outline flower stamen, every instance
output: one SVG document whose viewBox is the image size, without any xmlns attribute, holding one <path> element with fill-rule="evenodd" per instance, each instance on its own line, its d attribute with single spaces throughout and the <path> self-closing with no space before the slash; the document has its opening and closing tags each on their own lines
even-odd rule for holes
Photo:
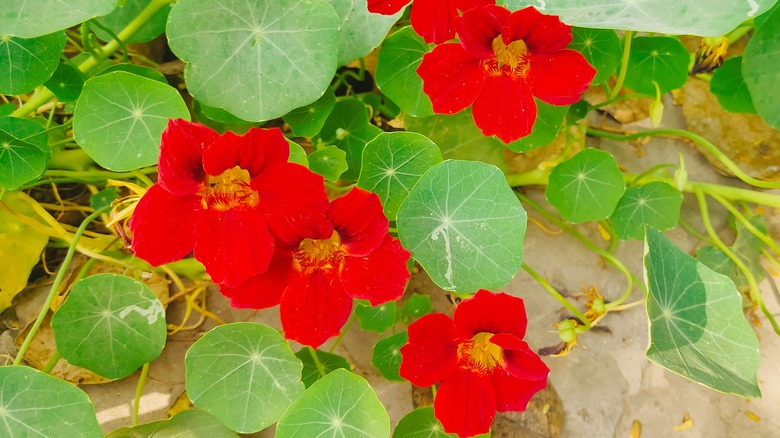
<svg viewBox="0 0 780 438">
<path fill-rule="evenodd" d="M 484 374 L 488 373 L 498 366 L 504 367 L 506 363 L 503 348 L 489 341 L 493 337 L 493 333 L 481 332 L 469 340 L 460 344 L 458 348 L 458 354 L 460 367 Z"/>
<path fill-rule="evenodd" d="M 235 165 L 235 167 L 228 169 L 221 174 L 217 176 L 208 175 L 205 182 L 205 186 L 201 193 L 202 197 L 202 206 L 206 209 L 211 208 L 221 211 L 225 211 L 239 206 L 254 207 L 259 203 L 259 197 L 258 192 L 251 188 L 250 182 L 252 178 L 247 170 Z"/>
<path fill-rule="evenodd" d="M 329 239 L 315 239 L 305 238 L 300 244 L 298 249 L 293 255 L 294 264 L 298 271 L 302 271 L 305 269 L 323 269 L 332 268 L 340 265 L 345 253 L 341 248 L 341 238 L 335 230 Z"/>
</svg>

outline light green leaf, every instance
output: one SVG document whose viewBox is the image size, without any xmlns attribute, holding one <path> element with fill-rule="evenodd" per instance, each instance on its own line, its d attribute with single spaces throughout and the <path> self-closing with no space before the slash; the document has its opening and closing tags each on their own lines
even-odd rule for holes
<svg viewBox="0 0 780 438">
<path fill-rule="evenodd" d="M 396 315 L 397 311 L 395 302 L 391 301 L 377 306 L 372 306 L 367 302 L 359 302 L 355 309 L 355 314 L 359 321 L 361 329 L 381 333 L 394 326 L 396 321 Z"/>
<path fill-rule="evenodd" d="M 228 427 L 241 433 L 254 433 L 276 422 L 290 405 L 305 390 L 301 378 L 302 364 L 290 349 L 288 343 L 272 328 L 261 324 L 244 322 L 223 325 L 212 329 L 190 347 L 185 358 L 186 372 L 186 390 L 194 405 L 213 415 Z"/>
<path fill-rule="evenodd" d="M 66 301 L 53 315 L 51 323 L 58 349 L 64 358 L 71 364 L 85 368 L 107 378 L 119 379 L 128 376 L 142 365 L 155 359 L 161 354 L 167 337 L 165 311 L 162 304 L 147 285 L 131 278 L 114 274 L 98 274 L 83 279 L 74 285 Z"/>
<path fill-rule="evenodd" d="M 1 366 L 0 372 L 0 435 L 7 437 L 31 437 L 54 438 L 58 437 L 79 438 L 102 438 L 102 433 L 97 421 L 94 406 L 85 393 L 74 385 L 25 366 Z"/>
<path fill-rule="evenodd" d="M 578 27 L 572 27 L 572 33 L 573 39 L 569 46 L 569 48 L 579 51 L 586 59 L 597 71 L 597 72 L 591 84 L 599 84 L 607 80 L 615 71 L 621 60 L 622 52 L 620 41 L 615 31 L 611 29 L 598 29 Z"/>
<path fill-rule="evenodd" d="M 437 115 L 423 118 L 405 117 L 406 130 L 422 134 L 439 146 L 444 159 L 465 160 L 477 161 L 493 165 L 506 172 L 507 166 L 504 156 L 504 143 L 493 137 L 487 137 L 475 126 L 470 110 L 466 109 L 454 115 Z"/>
<path fill-rule="evenodd" d="M 570 106 L 560 106 L 550 105 L 536 99 L 536 103 L 538 111 L 536 119 L 531 132 L 528 136 L 521 138 L 506 145 L 507 148 L 518 153 L 526 152 L 549 145 L 557 136 L 563 124 L 564 119 L 568 112 Z"/>
<path fill-rule="evenodd" d="M 669 184 L 662 182 L 652 182 L 641 186 L 628 188 L 620 199 L 615 210 L 610 217 L 619 238 L 624 239 L 635 239 L 640 240 L 644 238 L 644 226 L 648 225 L 662 231 L 675 227 L 679 221 L 680 211 L 682 200 L 682 194 Z"/>
<path fill-rule="evenodd" d="M 390 29 L 403 13 L 403 8 L 394 15 L 385 15 L 368 12 L 367 2 L 360 0 L 328 0 L 340 18 L 339 33 L 338 64 L 343 65 L 354 59 L 363 57 L 367 55 L 382 42 Z"/>
<path fill-rule="evenodd" d="M 26 0 L 5 2 L 0 10 L 0 33 L 14 35 L 25 38 L 36 37 L 68 28 L 92 18 L 110 13 L 117 6 L 117 0 Z"/>
<path fill-rule="evenodd" d="M 36 87 L 49 79 L 58 67 L 59 60 L 66 43 L 66 39 L 64 31 L 34 38 L 25 39 L 8 35 L 0 35 L 0 84 L 0 94 L 22 94 L 31 91 Z"/>
<path fill-rule="evenodd" d="M 753 104 L 757 112 L 768 124 L 776 129 L 780 129 L 780 103 L 777 98 L 780 93 L 780 71 L 778 67 L 780 63 L 780 8 L 776 8 L 762 25 L 758 27 L 748 43 L 743 55 L 742 70 L 743 77 L 752 98 Z"/>
<path fill-rule="evenodd" d="M 329 86 L 325 93 L 318 99 L 314 102 L 292 111 L 284 116 L 284 121 L 290 125 L 293 135 L 301 137 L 313 137 L 319 133 L 333 109 L 336 103 L 336 99 L 332 88 Z"/>
<path fill-rule="evenodd" d="M 399 422 L 396 427 L 393 434 L 393 438 L 453 438 L 458 435 L 445 433 L 443 427 L 435 417 L 433 407 L 430 406 L 417 409 L 404 416 Z"/>
<path fill-rule="evenodd" d="M 494 290 L 503 286 L 513 278 L 521 266 L 527 215 L 525 211 L 498 168 L 484 163 L 448 160 L 431 168 L 423 175 L 399 209 L 397 222 L 399 237 L 403 245 L 422 266 L 439 287 L 464 293 L 484 289 Z"/>
<path fill-rule="evenodd" d="M 368 110 L 362 102 L 356 99 L 345 99 L 338 102 L 329 116 L 320 132 L 313 140 L 315 144 L 336 146 L 346 152 L 346 157 L 349 169 L 340 176 L 345 181 L 355 181 L 359 176 L 361 169 L 361 162 L 363 150 L 366 144 L 383 131 L 369 122 Z"/>
<path fill-rule="evenodd" d="M 139 15 L 140 12 L 150 4 L 152 0 L 123 0 L 120 4 L 114 11 L 107 15 L 98 18 L 94 21 L 109 29 L 116 35 L 118 34 Z M 128 39 L 123 42 L 128 43 L 144 43 L 150 41 L 160 35 L 165 31 L 166 21 L 171 8 L 171 4 L 166 4 L 153 15 L 145 21 L 135 33 Z M 101 40 L 108 42 L 114 39 L 110 34 L 96 25 L 89 27 Z"/>
<path fill-rule="evenodd" d="M 156 163 L 159 153 L 160 137 L 170 118 L 181 118 L 189 120 L 189 112 L 178 91 L 171 87 L 156 81 L 125 72 L 119 71 L 91 78 L 86 82 L 74 112 L 73 126 L 75 140 L 97 163 L 108 169 L 116 171 L 128 171 Z"/>
<path fill-rule="evenodd" d="M 78 69 L 68 62 L 61 62 L 52 75 L 44 84 L 56 96 L 58 100 L 65 102 L 75 102 L 78 98 L 83 88 L 84 82 L 84 76 Z"/>
<path fill-rule="evenodd" d="M 291 140 L 287 138 L 287 141 L 290 147 L 290 153 L 288 161 L 292 163 L 296 163 L 308 168 L 309 166 L 308 158 L 305 151 L 302 146 Z"/>
<path fill-rule="evenodd" d="M 417 319 L 431 312 L 432 308 L 432 304 L 429 296 L 421 294 L 413 293 L 410 297 L 403 302 L 399 312 L 403 311 L 403 313 L 411 320 Z"/>
<path fill-rule="evenodd" d="M 389 132 L 380 134 L 366 145 L 363 154 L 361 171 L 358 180 L 358 186 L 379 195 L 385 214 L 391 221 L 395 220 L 401 203 L 405 200 L 409 192 L 424 172 L 434 165 L 442 161 L 441 151 L 431 140 L 420 134 L 409 132 Z"/>
<path fill-rule="evenodd" d="M 596 149 L 588 148 L 556 166 L 550 173 L 549 180 L 545 193 L 547 200 L 559 211 L 563 218 L 575 224 L 590 221 L 596 221 L 606 218 L 613 212 L 624 192 L 625 186 L 622 175 L 614 158 L 609 153 Z"/>
<path fill-rule="evenodd" d="M 505 0 L 507 6 L 511 11 L 527 6 L 533 6 L 546 14 L 559 16 L 564 23 L 576 26 L 609 29 L 620 29 L 671 34 L 687 34 L 703 36 L 718 36 L 728 33 L 744 21 L 757 16 L 772 7 L 777 0 L 749 0 L 736 2 L 732 0 L 711 0 L 704 2 L 697 0 L 664 0 L 642 1 L 588 0 L 559 0 L 551 1 L 529 0 Z"/>
<path fill-rule="evenodd" d="M 314 172 L 322 176 L 329 181 L 337 181 L 342 174 L 350 168 L 347 163 L 346 152 L 335 146 L 328 146 L 314 152 L 308 156 L 309 167 Z"/>
<path fill-rule="evenodd" d="M 710 90 L 717 98 L 722 107 L 727 111 L 737 113 L 743 113 L 756 114 L 756 110 L 753 104 L 753 101 L 742 74 L 742 56 L 737 56 L 726 60 L 722 66 L 716 69 L 712 76 L 710 83 Z"/>
<path fill-rule="evenodd" d="M 714 272 L 672 244 L 662 233 L 651 228 L 647 228 L 644 263 L 645 267 L 645 280 L 648 286 L 647 311 L 650 322 L 650 344 L 646 354 L 648 359 L 682 376 L 722 392 L 731 393 L 746 397 L 760 397 L 760 391 L 757 385 L 757 372 L 760 361 L 759 346 L 754 332 L 746 320 L 742 310 L 742 298 L 731 280 L 725 276 Z"/>
<path fill-rule="evenodd" d="M 238 434 L 229 429 L 208 413 L 198 410 L 185 410 L 166 420 L 157 421 L 132 427 L 125 427 L 109 433 L 105 438 L 239 438 Z"/>
<path fill-rule="evenodd" d="M 652 96 L 656 96 L 657 92 L 653 82 L 657 83 L 662 94 L 683 86 L 688 76 L 688 67 L 690 63 L 690 54 L 679 40 L 669 37 L 635 37 L 632 43 L 624 85 L 629 88 L 641 93 Z"/>
<path fill-rule="evenodd" d="M 319 369 L 312 356 L 312 351 L 316 354 L 326 374 L 341 368 L 351 371 L 351 367 L 347 359 L 341 356 L 334 354 L 318 350 L 312 350 L 311 347 L 306 346 L 294 354 L 299 358 L 303 364 L 302 377 L 303 382 L 306 388 L 310 387 L 311 385 L 322 377 L 320 373 Z"/>
<path fill-rule="evenodd" d="M 380 340 L 375 345 L 372 354 L 372 364 L 379 370 L 383 377 L 389 380 L 400 381 L 406 381 L 399 373 L 402 357 L 400 350 L 403 345 L 408 341 L 408 335 L 406 331 L 403 331 Z"/>
<path fill-rule="evenodd" d="M 425 117 L 434 115 L 429 97 L 424 93 L 422 80 L 416 71 L 422 60 L 423 55 L 431 50 L 434 46 L 427 43 L 409 26 L 394 33 L 386 39 L 379 51 L 376 72 L 376 84 L 383 94 L 399 106 L 406 113 L 415 117 Z"/>
<path fill-rule="evenodd" d="M 318 99 L 327 88 L 335 73 L 337 65 L 339 18 L 330 4 L 323 0 L 283 0 L 259 2 L 248 2 L 241 0 L 227 0 L 216 2 L 206 2 L 191 0 L 178 0 L 170 12 L 167 28 L 167 34 L 172 51 L 181 59 L 188 63 L 185 73 L 189 91 L 194 97 L 207 105 L 224 109 L 242 119 L 249 121 L 260 121 L 273 119 Z"/>
<path fill-rule="evenodd" d="M 388 437 L 390 433 L 390 421 L 387 412 L 366 380 L 344 369 L 337 369 L 327 375 L 313 384 L 292 404 L 279 421 L 276 431 L 276 438 L 322 437 Z"/>
</svg>

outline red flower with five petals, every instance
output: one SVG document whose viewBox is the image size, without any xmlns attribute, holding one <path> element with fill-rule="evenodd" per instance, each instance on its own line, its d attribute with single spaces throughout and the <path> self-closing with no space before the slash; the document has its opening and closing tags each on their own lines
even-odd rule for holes
<svg viewBox="0 0 780 438">
<path fill-rule="evenodd" d="M 230 299 L 233 306 L 260 309 L 279 304 L 282 327 L 286 338 L 316 348 L 339 332 L 351 313 L 353 298 L 367 299 L 373 306 L 401 298 L 410 275 L 406 266 L 411 254 L 401 246 L 398 240 L 388 234 L 388 223 L 377 195 L 355 187 L 347 195 L 332 202 L 325 215 L 314 215 L 288 228 L 291 233 L 277 241 L 277 249 L 268 272 L 254 277 L 238 288 L 221 287 L 221 292 Z"/>
<path fill-rule="evenodd" d="M 455 34 L 454 21 L 459 17 L 459 13 L 476 7 L 495 4 L 495 0 L 415 0 L 411 7 L 410 19 L 413 29 L 428 43 L 440 44 L 454 38 Z M 409 3 L 409 0 L 368 0 L 368 10 L 373 13 L 388 15 L 394 14 Z"/>
<path fill-rule="evenodd" d="M 531 133 L 537 110 L 534 97 L 553 105 L 568 105 L 577 102 L 590 83 L 596 72 L 580 53 L 566 48 L 572 39 L 571 29 L 556 17 L 544 15 L 530 7 L 510 13 L 507 9 L 493 5 L 467 10 L 455 23 L 460 42 L 439 45 L 425 55 L 417 71 L 423 80 L 423 90 L 431 99 L 434 111 L 438 113 L 454 114 L 473 104 L 472 112 L 475 123 L 485 135 L 495 135 L 507 144 Z"/>
<path fill-rule="evenodd" d="M 416 386 L 429 386 L 440 382 L 434 403 L 435 417 L 440 420 L 446 432 L 464 437 L 488 432 L 496 411 L 524 411 L 532 395 L 546 386 L 549 369 L 534 351 L 523 341 L 527 322 L 523 300 L 503 293 L 496 293 L 480 290 L 472 298 L 462 301 L 455 310 L 453 320 L 442 314 L 426 315 L 408 326 L 408 343 L 401 348 L 402 360 L 399 374 Z"/>
<path fill-rule="evenodd" d="M 137 256 L 156 266 L 180 259 L 192 252 L 216 283 L 238 285 L 253 276 L 266 271 L 274 251 L 274 234 L 286 232 L 288 218 L 326 211 L 328 203 L 322 178 L 302 166 L 288 162 L 289 146 L 280 129 L 253 129 L 241 136 L 228 132 L 222 135 L 204 126 L 179 119 L 171 120 L 163 133 L 158 168 L 158 182 L 149 188 L 137 205 L 130 222 L 133 238 L 131 248 Z"/>
</svg>

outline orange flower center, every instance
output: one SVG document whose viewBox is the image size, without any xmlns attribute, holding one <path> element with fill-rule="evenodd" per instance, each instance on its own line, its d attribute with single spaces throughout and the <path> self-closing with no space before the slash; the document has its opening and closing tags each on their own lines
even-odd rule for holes
<svg viewBox="0 0 780 438">
<path fill-rule="evenodd" d="M 244 206 L 255 207 L 259 201 L 259 197 L 258 192 L 251 188 L 250 183 L 251 178 L 248 170 L 237 166 L 228 169 L 218 176 L 214 176 L 208 175 L 205 182 L 205 188 L 201 191 L 202 201 L 202 205 L 204 209 L 215 209 L 221 211 L 225 211 L 240 206 Z"/>
<path fill-rule="evenodd" d="M 491 372 L 495 367 L 499 366 L 504 367 L 506 363 L 503 348 L 489 341 L 493 337 L 493 333 L 480 332 L 470 340 L 460 344 L 457 351 L 460 367 L 483 374 Z"/>
<path fill-rule="evenodd" d="M 344 256 L 344 252 L 341 248 L 341 238 L 335 230 L 329 239 L 312 239 L 306 238 L 300 244 L 298 249 L 293 255 L 294 265 L 298 271 L 318 269 L 327 269 L 340 266 Z"/>
<path fill-rule="evenodd" d="M 490 74 L 496 76 L 501 75 L 505 75 L 525 77 L 527 75 L 529 66 L 528 55 L 528 49 L 526 43 L 521 40 L 513 41 L 508 45 L 504 44 L 501 34 L 493 40 L 492 46 L 495 57 L 483 61 L 483 68 Z"/>
</svg>

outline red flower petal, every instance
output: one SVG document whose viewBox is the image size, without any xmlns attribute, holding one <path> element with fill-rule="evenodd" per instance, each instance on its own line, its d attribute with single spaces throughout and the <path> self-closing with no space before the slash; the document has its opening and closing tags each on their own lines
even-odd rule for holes
<svg viewBox="0 0 780 438">
<path fill-rule="evenodd" d="M 283 293 L 293 275 L 291 254 L 287 251 L 276 251 L 271 261 L 267 272 L 253 277 L 237 287 L 220 286 L 220 292 L 229 299 L 232 306 L 238 308 L 262 309 L 272 307 L 279 304 Z"/>
<path fill-rule="evenodd" d="M 529 401 L 535 393 L 547 386 L 547 375 L 542 379 L 530 380 L 516 377 L 502 370 L 493 374 L 491 378 L 496 395 L 496 406 L 497 410 L 502 412 L 509 411 L 513 411 L 517 412 L 525 410 Z"/>
<path fill-rule="evenodd" d="M 496 393 L 490 378 L 465 370 L 459 370 L 440 384 L 434 402 L 434 412 L 436 417 L 442 424 L 446 433 L 456 433 L 460 437 L 468 437 L 488 432 L 496 413 Z"/>
<path fill-rule="evenodd" d="M 173 194 L 182 195 L 196 194 L 204 182 L 205 174 L 202 162 L 203 150 L 218 137 L 218 133 L 204 126 L 181 119 L 170 120 L 162 136 L 158 166 L 158 182 L 164 189 Z"/>
<path fill-rule="evenodd" d="M 195 224 L 201 208 L 199 199 L 196 195 L 182 196 L 176 196 L 166 191 L 158 184 L 153 184 L 138 203 L 131 218 L 129 225 L 133 234 L 132 249 L 137 256 L 155 266 L 179 260 L 191 252 L 195 246 L 196 232 Z"/>
<path fill-rule="evenodd" d="M 539 12 L 534 7 L 528 7 L 512 13 L 506 21 L 502 34 L 505 45 L 522 38 L 531 53 L 540 53 L 553 52 L 566 48 L 572 39 L 571 27 L 561 22 L 557 16 L 545 15 Z"/>
<path fill-rule="evenodd" d="M 423 89 L 431 100 L 433 109 L 436 113 L 453 114 L 462 110 L 472 104 L 482 90 L 485 82 L 484 74 L 479 59 L 473 56 L 457 43 L 448 43 L 437 46 L 430 52 L 424 55 L 417 72 L 423 80 Z"/>
<path fill-rule="evenodd" d="M 367 256 L 384 242 L 387 235 L 389 223 L 383 212 L 382 206 L 378 195 L 360 188 L 353 188 L 346 195 L 331 202 L 327 212 L 335 230 L 339 233 L 343 247 L 347 250 L 347 255 L 360 257 Z"/>
<path fill-rule="evenodd" d="M 237 287 L 250 278 L 266 271 L 274 251 L 274 243 L 261 213 L 258 209 L 246 208 L 235 208 L 224 211 L 212 209 L 202 211 L 196 226 L 198 237 L 194 250 L 195 256 L 205 267 L 207 272 L 215 283 L 224 284 L 229 287 Z"/>
<path fill-rule="evenodd" d="M 376 13 L 384 15 L 392 15 L 398 12 L 405 6 L 410 3 L 411 0 L 368 0 L 368 11 L 372 13 Z"/>
<path fill-rule="evenodd" d="M 503 293 L 494 293 L 484 290 L 479 290 L 474 296 L 459 303 L 453 317 L 458 336 L 469 339 L 481 332 L 497 334 L 506 333 L 511 334 L 520 339 L 524 338 L 527 322 L 526 312 L 522 299 Z"/>
<path fill-rule="evenodd" d="M 340 330 L 349 317 L 352 309 L 352 300 L 343 290 L 334 272 L 321 270 L 315 270 L 309 275 L 295 275 L 282 296 L 280 307 L 281 322 L 285 333 L 285 337 L 316 349 L 330 338 L 339 334 Z"/>
<path fill-rule="evenodd" d="M 430 314 L 422 317 L 408 326 L 408 342 L 401 348 L 402 360 L 400 367 L 400 375 L 414 385 L 423 387 L 430 386 L 447 378 L 457 369 L 457 353 L 458 345 L 453 322 L 449 317 L 443 314 Z"/>
<path fill-rule="evenodd" d="M 300 243 L 306 238 L 318 240 L 322 240 L 330 238 L 334 231 L 333 226 L 330 221 L 324 213 L 315 212 L 309 214 L 296 216 L 270 215 L 265 216 L 268 228 L 273 231 L 275 243 L 275 247 L 293 251 L 299 248 Z"/>
<path fill-rule="evenodd" d="M 287 162 L 289 155 L 289 146 L 281 131 L 277 128 L 266 129 L 254 128 L 240 136 L 227 131 L 204 150 L 203 165 L 207 174 L 217 176 L 221 174 L 226 170 L 238 166 L 248 171 L 251 177 L 258 175 L 264 167 Z"/>
<path fill-rule="evenodd" d="M 510 13 L 506 8 L 494 5 L 489 5 L 483 7 L 471 9 L 467 11 L 457 20 L 455 24 L 460 42 L 464 49 L 474 56 L 483 59 L 494 57 L 493 41 L 497 36 L 501 35 L 501 30 Z"/>
<path fill-rule="evenodd" d="M 455 32 L 454 21 L 459 16 L 453 0 L 416 0 L 412 6 L 410 17 L 411 24 L 414 30 L 428 43 L 440 44 L 454 38 Z"/>
<path fill-rule="evenodd" d="M 401 298 L 410 275 L 407 264 L 411 254 L 401 246 L 398 240 L 385 233 L 385 240 L 378 248 L 366 257 L 345 257 L 340 277 L 343 288 L 351 297 L 369 300 L 372 306 L 378 305 Z"/>
<path fill-rule="evenodd" d="M 472 110 L 473 117 L 476 125 L 486 136 L 495 135 L 506 144 L 530 134 L 536 118 L 537 108 L 530 88 L 522 78 L 500 75 L 489 77 L 481 93 L 474 103 Z"/>
<path fill-rule="evenodd" d="M 514 377 L 527 380 L 546 380 L 549 374 L 549 369 L 543 361 L 525 342 L 521 341 L 524 345 L 519 348 L 505 349 L 504 353 L 507 361 L 506 366 L 506 371 Z M 498 336 L 491 337 L 491 341 Z"/>
<path fill-rule="evenodd" d="M 531 54 L 529 76 L 528 81 L 534 96 L 547 103 L 554 105 L 571 105 L 581 99 L 582 94 L 587 88 L 595 75 L 596 71 L 585 59 L 580 53 L 573 50 L 563 50 L 550 54 Z"/>
</svg>

